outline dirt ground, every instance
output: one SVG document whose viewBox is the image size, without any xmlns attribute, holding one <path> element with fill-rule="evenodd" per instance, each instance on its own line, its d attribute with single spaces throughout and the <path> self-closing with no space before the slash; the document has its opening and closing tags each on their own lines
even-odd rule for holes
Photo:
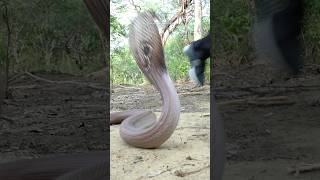
<svg viewBox="0 0 320 180">
<path fill-rule="evenodd" d="M 150 150 L 140 149 L 128 146 L 121 138 L 119 134 L 119 125 L 111 126 L 110 133 L 111 169 L 111 180 L 129 180 L 152 179 L 158 180 L 166 179 L 170 180 L 179 179 L 189 179 L 191 180 L 199 178 L 204 179 L 209 179 L 210 175 L 210 119 L 209 115 L 210 107 L 210 98 L 209 85 L 199 89 L 193 89 L 191 84 L 178 84 L 177 88 L 181 103 L 181 117 L 177 128 L 171 138 L 158 149 Z M 161 105 L 161 101 L 159 93 L 153 89 L 150 85 L 142 86 L 122 86 L 116 85 L 112 87 L 111 111 L 120 111 L 130 109 L 151 109 L 159 116 Z"/>
<path fill-rule="evenodd" d="M 219 109 L 225 122 L 227 142 L 227 162 L 225 173 L 225 180 L 316 180 L 320 179 L 320 173 L 319 169 L 307 173 L 289 174 L 287 169 L 293 166 L 308 165 L 316 165 L 320 163 L 320 66 L 314 65 L 307 65 L 303 73 L 294 77 L 285 76 L 279 77 L 264 65 L 258 64 L 237 67 L 223 66 L 217 66 L 214 72 L 215 81 L 214 86 Z M 39 77 L 49 80 L 38 79 L 27 74 L 21 74 L 11 79 L 9 99 L 5 103 L 3 116 L 0 120 L 0 163 L 20 158 L 30 158 L 44 156 L 54 153 L 73 153 L 108 149 L 107 130 L 105 119 L 105 109 L 107 96 L 104 81 L 62 74 L 34 73 Z M 209 113 L 210 100 L 209 86 L 194 89 L 191 84 L 177 84 L 182 107 L 181 118 L 177 129 L 173 135 L 160 149 L 152 150 L 143 150 L 130 147 L 122 141 L 119 135 L 119 126 L 112 126 L 110 130 L 111 174 L 113 179 L 209 179 L 210 120 Z M 160 96 L 150 85 L 141 87 L 124 85 L 112 86 L 111 110 L 115 111 L 138 108 L 149 109 L 159 113 L 161 105 Z M 56 83 L 61 80 L 65 83 Z"/>
<path fill-rule="evenodd" d="M 66 154 L 93 151 L 102 151 L 108 149 L 107 138 L 106 110 L 107 98 L 105 82 L 100 79 L 71 76 L 66 74 L 44 73 L 39 72 L 31 74 L 26 73 L 13 76 L 10 80 L 10 88 L 9 99 L 6 100 L 3 111 L 3 117 L 0 118 L 0 163 L 22 158 L 32 158 L 56 154 Z"/>
<path fill-rule="evenodd" d="M 268 66 L 260 64 L 236 67 L 217 66 L 214 75 L 215 81 L 214 86 L 219 108 L 225 122 L 226 135 L 227 139 L 227 163 L 225 171 L 225 180 L 313 180 L 320 179 L 319 165 L 320 161 L 320 65 L 306 65 L 304 72 L 297 76 L 284 76 L 273 70 Z M 295 167 L 299 167 L 302 165 L 313 165 L 318 166 L 318 169 L 307 173 L 288 174 L 288 168 Z"/>
</svg>

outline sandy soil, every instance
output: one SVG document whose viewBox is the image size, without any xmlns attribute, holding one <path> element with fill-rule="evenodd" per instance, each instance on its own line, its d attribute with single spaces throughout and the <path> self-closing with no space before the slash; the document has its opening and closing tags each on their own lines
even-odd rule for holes
<svg viewBox="0 0 320 180">
<path fill-rule="evenodd" d="M 185 84 L 181 85 L 177 85 L 178 92 L 181 102 L 181 117 L 177 128 L 172 137 L 158 149 L 150 150 L 140 149 L 128 146 L 119 136 L 119 125 L 112 126 L 110 132 L 111 166 L 111 180 L 127 180 L 153 179 L 157 180 L 164 179 L 172 180 L 177 179 L 189 179 L 191 180 L 199 178 L 204 179 L 209 179 L 210 175 L 210 134 L 209 99 L 210 95 L 209 90 L 209 86 L 193 89 L 191 84 Z M 159 95 L 152 87 L 148 86 L 139 87 L 137 86 L 114 86 L 111 101 L 112 111 L 116 111 L 137 108 L 154 110 L 158 116 L 161 106 L 161 100 Z"/>
<path fill-rule="evenodd" d="M 216 94 L 219 110 L 221 111 L 225 124 L 227 143 L 227 163 L 225 173 L 225 180 L 290 180 L 294 179 L 305 180 L 313 180 L 320 179 L 320 173 L 319 169 L 306 173 L 302 173 L 298 175 L 288 174 L 288 168 L 305 164 L 319 164 L 320 158 L 320 66 L 316 65 L 307 65 L 303 73 L 294 77 L 281 75 L 268 66 L 260 64 L 236 67 L 224 66 L 216 66 L 214 87 L 216 90 Z M 281 96 L 282 100 L 273 100 Z M 268 99 L 263 101 L 260 99 Z"/>
</svg>

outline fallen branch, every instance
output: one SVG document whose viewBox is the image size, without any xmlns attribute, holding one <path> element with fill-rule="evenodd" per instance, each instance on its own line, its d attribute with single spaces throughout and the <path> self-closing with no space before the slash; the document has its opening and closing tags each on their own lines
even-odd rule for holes
<svg viewBox="0 0 320 180">
<path fill-rule="evenodd" d="M 176 128 L 176 130 L 185 129 L 210 129 L 210 127 L 194 126 L 190 126 L 186 127 L 182 127 Z"/>
<path fill-rule="evenodd" d="M 18 89 L 24 89 L 22 90 L 30 89 L 34 89 L 40 87 L 36 85 L 21 85 L 19 86 L 10 86 L 9 89 L 17 90 Z"/>
<path fill-rule="evenodd" d="M 229 78 L 235 78 L 235 77 L 226 73 L 213 73 L 212 75 L 213 77 L 218 76 L 225 76 Z"/>
<path fill-rule="evenodd" d="M 48 83 L 57 84 L 71 84 L 80 86 L 84 86 L 97 90 L 107 90 L 107 88 L 95 86 L 95 85 L 85 83 L 81 83 L 72 81 L 55 81 L 47 79 L 40 77 L 37 76 L 28 72 L 23 73 L 26 75 L 27 75 L 36 80 L 41 81 Z"/>
<path fill-rule="evenodd" d="M 197 173 L 205 169 L 210 167 L 210 165 L 208 165 L 206 166 L 201 168 L 197 170 L 187 172 L 181 171 L 183 170 L 178 170 L 174 172 L 175 175 L 179 177 L 183 177 L 193 174 Z"/>
<path fill-rule="evenodd" d="M 74 105 L 73 108 L 78 109 L 87 109 L 91 108 L 96 109 L 101 109 L 99 108 L 105 109 L 107 105 Z"/>
<path fill-rule="evenodd" d="M 15 75 L 8 80 L 9 84 L 10 83 L 18 78 L 23 75 L 25 74 L 23 73 L 19 73 Z"/>
<path fill-rule="evenodd" d="M 220 91 L 224 92 L 229 91 L 255 91 L 258 89 L 267 89 L 271 91 L 274 91 L 274 89 L 289 89 L 287 90 L 296 89 L 308 90 L 311 89 L 320 89 L 320 84 L 315 84 L 317 85 L 290 85 L 292 86 L 286 85 L 273 85 L 255 86 L 237 87 L 229 87 L 217 88 L 213 88 L 215 92 L 216 91 Z"/>
<path fill-rule="evenodd" d="M 19 133 L 27 131 L 32 132 L 38 131 L 38 132 L 42 131 L 43 128 L 51 127 L 57 125 L 68 123 L 75 121 L 80 121 L 78 122 L 87 121 L 98 120 L 102 120 L 102 118 L 105 122 L 106 118 L 104 117 L 86 117 L 86 118 L 79 119 L 81 118 L 75 119 L 69 119 L 65 120 L 57 121 L 51 123 L 45 124 L 36 125 L 25 127 L 18 129 L 8 130 L 10 129 L 4 129 L 2 133 L 4 132 L 9 133 Z"/>
<path fill-rule="evenodd" d="M 210 113 L 204 113 L 206 114 L 201 114 L 200 117 L 210 117 Z"/>
<path fill-rule="evenodd" d="M 118 84 L 117 85 L 113 85 L 112 90 L 115 90 L 113 91 L 120 89 L 129 89 L 138 90 L 139 91 L 143 89 L 136 86 L 126 86 Z"/>
<path fill-rule="evenodd" d="M 210 92 L 181 92 L 183 93 L 178 93 L 178 95 L 184 96 L 188 96 L 203 95 L 210 95 Z"/>
<path fill-rule="evenodd" d="M 261 106 L 273 106 L 286 105 L 290 105 L 295 103 L 295 102 L 291 100 L 286 96 L 275 96 L 273 97 L 267 97 L 252 99 L 242 99 L 226 101 L 217 103 L 217 105 L 223 106 L 230 105 L 244 105 L 242 104 Z"/>
<path fill-rule="evenodd" d="M 298 167 L 294 167 L 288 168 L 288 172 L 289 174 L 293 174 L 293 172 L 296 176 L 297 175 L 301 173 L 304 173 L 314 171 L 320 171 L 320 163 L 316 163 L 318 164 L 312 164 L 302 165 Z"/>
<path fill-rule="evenodd" d="M 4 104 L 7 105 L 19 106 L 19 104 L 12 102 L 12 100 L 5 99 L 4 101 L 3 99 Z"/>
</svg>

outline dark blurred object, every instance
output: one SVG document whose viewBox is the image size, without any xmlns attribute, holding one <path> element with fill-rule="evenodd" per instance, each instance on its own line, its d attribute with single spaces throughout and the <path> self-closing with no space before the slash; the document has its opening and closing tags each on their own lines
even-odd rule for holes
<svg viewBox="0 0 320 180">
<path fill-rule="evenodd" d="M 109 172 L 109 155 L 107 151 L 105 152 L 98 152 L 75 155 L 54 156 L 46 158 L 41 158 L 29 160 L 21 160 L 7 163 L 3 164 L 0 164 L 0 179 L 3 180 L 89 180 L 103 180 L 108 178 Z"/>
<path fill-rule="evenodd" d="M 211 97 L 211 104 L 210 113 L 212 116 L 212 122 L 209 129 L 213 130 L 213 158 L 213 179 L 217 179 L 222 180 L 224 169 L 226 156 L 225 155 L 226 151 L 225 150 L 225 137 L 224 126 L 224 122 L 221 117 L 221 116 L 218 111 L 216 102 L 215 98 L 215 97 L 214 93 Z"/>
<path fill-rule="evenodd" d="M 2 114 L 2 109 L 4 101 L 6 95 L 5 91 L 6 93 L 6 80 L 5 80 L 6 78 L 5 73 L 2 68 L 0 65 L 0 118 Z"/>
<path fill-rule="evenodd" d="M 301 32 L 304 8 L 303 7 L 303 2 L 300 0 L 255 0 L 256 14 L 256 19 L 254 27 L 254 37 L 256 49 L 258 55 L 264 55 L 267 59 L 271 59 L 273 63 L 281 67 L 287 67 L 290 73 L 297 74 L 303 67 L 303 62 L 301 57 L 302 51 L 301 43 L 299 39 Z"/>
<path fill-rule="evenodd" d="M 205 60 L 210 57 L 210 52 L 211 44 L 210 35 L 208 34 L 207 36 L 203 38 L 196 41 L 194 41 L 189 45 L 188 45 L 183 49 L 184 53 L 188 56 L 191 67 L 189 71 L 189 75 L 192 80 L 199 86 L 203 86 L 205 78 L 204 75 L 205 67 L 206 65 Z"/>
<path fill-rule="evenodd" d="M 109 22 L 108 17 L 109 9 L 107 3 L 108 3 L 107 0 L 84 0 L 85 3 L 93 18 L 96 23 L 105 36 L 107 36 L 107 28 Z"/>
</svg>

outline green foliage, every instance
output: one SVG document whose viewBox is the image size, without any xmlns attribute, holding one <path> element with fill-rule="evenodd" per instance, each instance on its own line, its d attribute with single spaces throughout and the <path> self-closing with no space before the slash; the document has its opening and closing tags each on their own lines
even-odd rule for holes
<svg viewBox="0 0 320 180">
<path fill-rule="evenodd" d="M 186 56 L 185 56 L 182 51 L 185 44 L 180 40 L 184 38 L 182 37 L 177 35 L 167 40 L 165 48 L 164 51 L 165 52 L 166 64 L 171 77 L 173 80 L 177 80 L 186 79 L 188 72 L 189 66 L 189 62 Z"/>
<path fill-rule="evenodd" d="M 213 39 L 215 46 L 214 51 L 214 55 L 220 59 L 239 60 L 247 60 L 249 55 L 250 49 L 250 32 L 252 21 L 253 21 L 250 4 L 248 0 L 232 0 L 228 1 L 216 0 L 212 6 L 213 19 L 212 23 Z"/>
<path fill-rule="evenodd" d="M 144 82 L 144 77 L 142 73 L 138 67 L 130 52 L 129 48 L 127 47 L 117 49 L 114 53 L 111 54 L 111 77 L 112 83 L 118 84 L 122 83 L 127 84 L 140 84 Z M 173 37 L 168 40 L 164 49 L 165 54 L 166 64 L 171 77 L 173 80 L 177 80 L 186 79 L 187 77 L 189 67 L 189 63 L 186 57 L 183 53 L 182 50 L 184 46 L 183 41 L 181 41 L 181 37 Z"/>
<path fill-rule="evenodd" d="M 96 26 L 83 2 L 76 0 L 49 0 L 45 1 L 33 0 L 28 1 L 18 0 L 12 0 L 8 2 L 9 19 L 12 30 L 10 52 L 11 72 L 40 70 L 45 71 L 57 71 L 75 74 L 84 74 L 101 69 L 105 63 L 105 57 L 101 38 L 97 30 Z M 6 47 L 6 41 L 0 36 L 0 47 Z M 7 35 L 6 28 L 0 28 L 1 34 Z M 4 21 L 0 21 L 0 27 L 5 27 Z"/>
<path fill-rule="evenodd" d="M 306 7 L 305 12 L 304 33 L 303 31 L 304 37 L 305 53 L 307 61 L 314 63 L 320 63 L 320 20 L 319 22 L 320 16 L 320 1 L 316 0 L 307 0 L 309 1 L 305 1 Z"/>
<path fill-rule="evenodd" d="M 123 25 L 118 21 L 117 17 L 111 15 L 110 18 L 110 24 L 111 32 L 116 33 L 118 35 L 120 35 L 125 36 L 126 34 L 124 25 Z"/>
<path fill-rule="evenodd" d="M 119 84 L 123 83 L 128 84 L 140 84 L 145 82 L 146 80 L 137 65 L 130 52 L 127 44 L 124 43 L 128 41 L 127 37 L 128 24 L 121 24 L 120 20 L 124 15 L 125 10 L 128 10 L 121 3 L 127 3 L 126 1 L 116 0 L 118 1 L 113 0 L 111 6 L 118 10 L 112 12 L 111 23 L 111 46 L 114 46 L 111 49 L 111 78 L 112 83 Z M 188 71 L 190 67 L 188 59 L 183 53 L 183 47 L 193 40 L 193 33 L 194 21 L 191 17 L 186 25 L 182 24 L 178 25 L 176 29 L 171 33 L 165 44 L 164 50 L 167 69 L 173 81 L 184 81 L 189 79 L 188 75 Z M 156 1 L 134 1 L 137 5 L 141 7 L 142 11 L 149 9 L 154 10 L 163 24 L 159 24 L 162 28 L 175 13 L 179 9 L 181 4 L 177 1 L 173 1 L 172 3 L 163 5 Z M 209 29 L 209 18 L 206 17 L 202 19 L 203 23 L 204 35 L 206 35 Z M 206 74 L 206 79 L 209 81 L 210 68 L 208 63 Z M 186 31 L 189 32 L 187 37 Z"/>
<path fill-rule="evenodd" d="M 130 52 L 129 47 L 125 46 L 127 47 L 121 48 L 120 48 L 115 52 L 111 54 L 111 58 L 112 62 L 109 64 L 111 64 L 110 73 L 111 77 L 110 78 L 111 82 L 115 84 L 123 84 L 121 83 L 128 84 L 141 84 L 143 81 L 143 75 L 139 68 L 138 67 Z"/>
</svg>

